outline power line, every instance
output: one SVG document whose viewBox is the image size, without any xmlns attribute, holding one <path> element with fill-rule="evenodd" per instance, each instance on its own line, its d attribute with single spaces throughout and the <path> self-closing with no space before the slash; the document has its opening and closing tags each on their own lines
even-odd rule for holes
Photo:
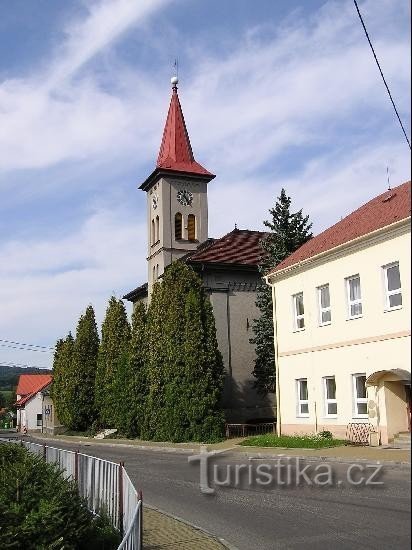
<svg viewBox="0 0 412 550">
<path fill-rule="evenodd" d="M 369 36 L 361 14 L 356 0 L 353 0 L 360 20 L 371 49 L 377 65 L 383 81 L 387 91 L 395 112 L 401 127 L 406 140 L 410 149 L 411 149 L 411 144 L 409 140 L 402 122 L 389 88 L 378 60 L 374 49 Z"/>
<path fill-rule="evenodd" d="M 50 353 L 54 352 L 53 351 L 52 349 L 39 349 L 28 347 L 20 346 L 9 344 L 5 344 L 0 342 L 0 347 L 13 349 L 22 350 L 33 352 Z"/>
<path fill-rule="evenodd" d="M 0 343 L 10 344 L 19 346 L 23 346 L 31 348 L 37 348 L 44 350 L 49 350 L 53 351 L 54 347 L 38 345 L 30 344 L 14 341 L 3 339 L 0 338 Z M 32 349 L 32 352 L 36 350 Z"/>
</svg>

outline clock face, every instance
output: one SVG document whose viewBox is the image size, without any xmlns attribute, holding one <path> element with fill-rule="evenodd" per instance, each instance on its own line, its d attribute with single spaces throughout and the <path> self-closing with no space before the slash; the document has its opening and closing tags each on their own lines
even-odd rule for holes
<svg viewBox="0 0 412 550">
<path fill-rule="evenodd" d="M 177 199 L 180 204 L 184 206 L 187 206 L 192 204 L 193 196 L 193 194 L 189 191 L 185 189 L 177 191 Z"/>
<path fill-rule="evenodd" d="M 158 205 L 159 197 L 155 194 L 152 198 L 152 205 L 153 209 L 156 209 Z"/>
</svg>

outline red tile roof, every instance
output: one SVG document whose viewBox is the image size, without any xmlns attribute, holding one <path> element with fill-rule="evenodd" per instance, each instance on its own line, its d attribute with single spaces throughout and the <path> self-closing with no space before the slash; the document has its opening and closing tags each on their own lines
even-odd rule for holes
<svg viewBox="0 0 412 550">
<path fill-rule="evenodd" d="M 227 264 L 251 266 L 258 266 L 263 252 L 260 243 L 261 239 L 267 234 L 265 232 L 235 229 L 219 239 L 210 239 L 204 243 L 194 252 L 188 254 L 185 258 L 190 263 L 206 263 Z"/>
<path fill-rule="evenodd" d="M 346 217 L 307 242 L 277 266 L 269 273 L 273 273 L 303 261 L 360 237 L 385 227 L 393 223 L 409 217 L 411 213 L 411 182 L 409 181 L 376 197 L 353 212 Z"/>
<path fill-rule="evenodd" d="M 16 394 L 22 396 L 20 400 L 16 402 L 17 406 L 21 406 L 52 382 L 53 377 L 49 374 L 30 374 L 26 375 L 20 375 L 18 385 L 16 390 Z"/>
<path fill-rule="evenodd" d="M 177 87 L 174 85 L 171 100 L 164 130 L 156 167 L 160 169 L 169 169 L 175 171 L 180 171 L 204 175 L 212 175 L 194 159 L 189 137 L 177 91 Z"/>
</svg>

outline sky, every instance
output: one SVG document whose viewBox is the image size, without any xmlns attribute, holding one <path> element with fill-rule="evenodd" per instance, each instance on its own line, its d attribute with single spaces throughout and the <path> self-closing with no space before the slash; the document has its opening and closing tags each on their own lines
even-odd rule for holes
<svg viewBox="0 0 412 550">
<path fill-rule="evenodd" d="M 283 186 L 292 198 L 292 208 L 309 214 L 316 234 L 387 188 L 387 166 L 392 187 L 410 179 L 410 152 L 395 116 L 362 29 L 352 0 L 207 0 L 65 0 L 0 0 L 0 363 L 52 367 L 52 349 L 57 339 L 76 329 L 77 320 L 88 304 L 93 304 L 100 324 L 110 295 L 120 296 L 146 281 L 146 196 L 137 187 L 154 169 L 171 93 L 170 83 L 175 57 L 179 63 L 179 94 L 196 160 L 217 176 L 209 185 L 209 236 L 219 237 L 235 228 L 260 229 Z M 410 3 L 406 0 L 359 0 L 359 6 L 407 132 L 410 137 Z M 14 342 L 47 347 L 26 349 Z"/>
</svg>

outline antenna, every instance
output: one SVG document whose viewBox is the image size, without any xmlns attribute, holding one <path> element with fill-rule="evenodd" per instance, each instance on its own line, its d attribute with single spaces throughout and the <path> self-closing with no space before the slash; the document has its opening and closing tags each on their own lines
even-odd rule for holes
<svg viewBox="0 0 412 550">
<path fill-rule="evenodd" d="M 389 167 L 387 166 L 386 170 L 387 174 L 387 178 L 388 188 L 389 192 L 391 190 L 390 179 Z"/>
</svg>

